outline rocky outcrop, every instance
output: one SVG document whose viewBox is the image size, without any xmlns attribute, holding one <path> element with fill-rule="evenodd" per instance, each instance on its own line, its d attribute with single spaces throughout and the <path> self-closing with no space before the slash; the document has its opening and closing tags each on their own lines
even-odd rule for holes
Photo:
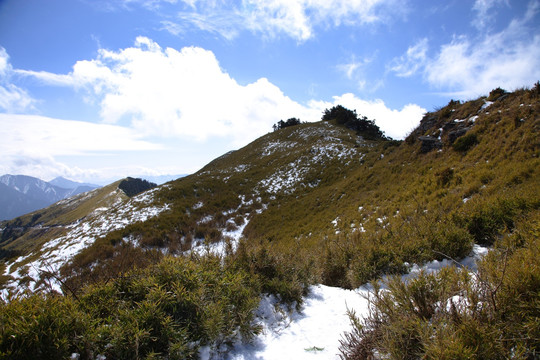
<svg viewBox="0 0 540 360">
<path fill-rule="evenodd" d="M 421 141 L 421 145 L 420 152 L 423 153 L 427 153 L 433 150 L 442 148 L 443 145 L 441 141 L 437 138 L 429 136 L 421 136 L 417 139 Z"/>
</svg>

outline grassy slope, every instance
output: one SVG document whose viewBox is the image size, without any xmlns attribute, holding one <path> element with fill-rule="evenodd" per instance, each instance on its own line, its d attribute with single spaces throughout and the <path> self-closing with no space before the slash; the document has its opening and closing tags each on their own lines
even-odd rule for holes
<svg viewBox="0 0 540 360">
<path fill-rule="evenodd" d="M 0 248 L 8 260 L 17 256 L 31 255 L 25 261 L 17 266 L 21 266 L 38 258 L 40 254 L 40 248 L 48 241 L 66 234 L 69 225 L 85 218 L 97 209 L 111 206 L 117 202 L 129 199 L 123 192 L 117 190 L 119 181 L 106 186 L 90 191 L 59 202 L 48 207 L 3 223 L 3 230 L 0 244 Z"/>
<path fill-rule="evenodd" d="M 514 221 L 539 204 L 539 180 L 538 100 L 532 91 L 522 90 L 510 95 L 484 109 L 485 98 L 461 104 L 454 102 L 425 117 L 423 123 L 407 140 L 398 145 L 387 141 L 364 141 L 349 130 L 327 123 L 305 124 L 280 130 L 262 137 L 244 148 L 218 158 L 197 173 L 170 183 L 157 194 L 160 202 L 172 204 L 171 210 L 143 224 L 135 224 L 102 239 L 78 257 L 68 272 L 86 267 L 103 254 L 121 253 L 117 248 L 123 237 L 132 236 L 142 248 L 136 251 L 155 255 L 156 248 L 167 248 L 173 255 L 189 249 L 193 243 L 221 241 L 224 229 L 231 230 L 249 219 L 241 246 L 247 253 L 267 251 L 288 261 L 299 261 L 312 268 L 313 278 L 331 285 L 355 286 L 383 273 L 404 271 L 403 262 L 420 262 L 436 258 L 465 256 L 475 242 L 489 244 L 501 233 L 512 228 Z M 466 136 L 474 135 L 479 142 L 466 151 L 455 151 L 447 139 L 447 131 L 442 132 L 443 149 L 421 154 L 418 137 L 422 135 L 441 135 L 439 128 L 454 121 L 470 127 Z"/>
</svg>

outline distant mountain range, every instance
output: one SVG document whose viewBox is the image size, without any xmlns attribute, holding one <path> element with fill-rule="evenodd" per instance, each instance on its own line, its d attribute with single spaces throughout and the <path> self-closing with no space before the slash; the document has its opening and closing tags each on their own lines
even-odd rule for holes
<svg viewBox="0 0 540 360">
<path fill-rule="evenodd" d="M 52 204 L 80 193 L 86 192 L 99 187 L 98 185 L 75 182 L 62 177 L 58 177 L 49 182 L 33 177 L 22 175 L 4 175 L 0 177 L 0 220 L 8 220 L 19 216 L 48 206 Z"/>
<path fill-rule="evenodd" d="M 58 187 L 66 189 L 74 189 L 88 187 L 92 189 L 94 189 L 100 187 L 100 186 L 95 184 L 76 182 L 62 177 L 58 177 L 48 182 L 51 184 Z"/>
</svg>

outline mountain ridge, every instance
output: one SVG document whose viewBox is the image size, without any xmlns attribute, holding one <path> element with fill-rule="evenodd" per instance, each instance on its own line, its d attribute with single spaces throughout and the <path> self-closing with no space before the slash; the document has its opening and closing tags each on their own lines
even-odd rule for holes
<svg viewBox="0 0 540 360">
<path fill-rule="evenodd" d="M 92 189 L 100 187 L 99 185 L 74 181 L 67 179 L 61 176 L 59 176 L 47 182 L 49 183 L 56 186 L 67 189 L 75 189 L 79 187 L 86 187 Z"/>
<path fill-rule="evenodd" d="M 191 358 L 200 345 L 207 345 L 217 354 L 223 354 L 226 344 L 255 332 L 255 308 L 262 295 L 275 296 L 283 306 L 300 308 L 311 283 L 353 289 L 383 276 L 407 273 L 412 265 L 436 260 L 465 258 L 478 246 L 493 248 L 483 265 L 481 291 L 492 294 L 479 302 L 476 311 L 492 311 L 478 321 L 490 321 L 489 335 L 496 334 L 509 318 L 513 324 L 531 324 L 520 320 L 535 315 L 499 311 L 497 296 L 510 296 L 520 280 L 533 300 L 538 277 L 536 235 L 540 229 L 540 84 L 531 90 L 521 89 L 509 94 L 494 90 L 489 96 L 466 102 L 453 101 L 425 115 L 418 127 L 401 143 L 382 138 L 370 140 L 333 120 L 290 126 L 265 135 L 242 148 L 217 158 L 196 173 L 128 198 L 115 184 L 101 190 L 101 201 L 87 194 L 86 201 L 67 200 L 50 208 L 1 224 L 4 297 L 12 299 L 37 293 L 64 293 L 63 299 L 78 299 L 95 310 L 94 317 L 121 338 L 131 335 L 129 324 L 143 324 L 148 313 L 181 320 L 170 329 L 182 328 L 188 338 L 182 348 Z M 406 291 L 421 291 L 429 284 L 448 284 L 448 296 L 432 304 L 429 291 L 412 298 L 405 294 L 405 310 L 430 322 L 431 313 L 472 291 L 455 275 L 439 280 L 424 279 L 421 273 L 418 287 Z M 174 351 L 166 345 L 180 338 L 156 333 L 168 325 L 151 323 L 145 328 L 152 337 L 166 336 L 159 346 L 148 340 L 145 353 Z M 532 327 L 512 325 L 518 345 L 498 344 L 509 355 L 517 345 L 533 352 L 535 346 L 521 341 Z M 477 319 L 467 319 L 469 307 L 457 304 L 450 314 L 475 326 Z M 96 339 L 94 346 L 102 352 L 133 351 L 118 343 L 103 349 Z M 392 294 L 403 294 L 405 285 L 393 284 Z M 152 305 L 150 313 L 131 310 Z M 229 315 L 246 321 L 231 324 Z M 483 294 L 474 294 L 462 301 L 473 301 Z M 399 335 L 406 331 L 400 322 L 396 324 Z M 360 329 L 348 339 L 365 334 Z M 527 308 L 528 297 L 519 300 Z M 169 314 L 170 308 L 185 311 Z M 112 335 L 99 329 L 105 338 Z M 111 308 L 99 308 L 102 302 Z M 220 330 L 211 327 L 218 322 Z"/>
<path fill-rule="evenodd" d="M 34 177 L 23 175 L 13 175 L 7 174 L 0 177 L 0 183 L 13 190 L 16 191 L 22 195 L 15 196 L 4 187 L 0 188 L 0 202 L 1 206 L 0 215 L 0 220 L 8 220 L 39 209 L 43 208 L 63 199 L 88 191 L 98 187 L 97 185 L 77 183 L 61 178 L 56 178 L 50 183 Z M 59 185 L 68 185 L 63 187 Z"/>
<path fill-rule="evenodd" d="M 243 237 L 253 242 L 272 243 L 272 248 L 287 251 L 291 243 L 302 244 L 300 248 L 321 247 L 333 254 L 326 239 L 334 237 L 342 238 L 363 236 L 364 232 L 380 234 L 391 227 L 395 217 L 411 216 L 418 219 L 418 204 L 412 207 L 407 197 L 414 199 L 419 186 L 430 190 L 425 211 L 430 211 L 428 205 L 439 197 L 448 201 L 465 203 L 476 194 L 486 192 L 482 188 L 494 181 L 496 170 L 488 166 L 479 185 L 463 186 L 463 180 L 473 163 L 459 163 L 468 151 L 457 151 L 453 147 L 458 140 L 472 134 L 479 139 L 474 129 L 493 126 L 490 111 L 504 102 L 482 98 L 474 101 L 463 103 L 453 101 L 436 112 L 426 114 L 418 128 L 403 143 L 382 139 L 377 141 L 365 139 L 354 132 L 332 121 L 296 125 L 267 134 L 241 149 L 227 153 L 211 162 L 197 173 L 156 188 L 152 201 L 157 208 L 169 208 L 156 219 L 149 219 L 144 227 L 126 224 L 126 228 L 97 239 L 97 243 L 113 252 L 114 244 L 128 237 L 135 238 L 143 252 L 164 247 L 164 253 L 177 254 L 196 245 L 217 243 L 228 240 L 226 234 L 242 225 Z M 390 256 L 380 267 L 359 270 L 359 275 L 338 280 L 331 265 L 322 275 L 327 284 L 351 287 L 385 271 L 401 271 L 401 259 Z M 470 237 L 455 224 L 454 236 L 461 240 L 453 246 L 441 237 L 438 252 L 449 251 L 449 255 L 464 256 L 471 248 Z M 90 250 L 83 250 L 78 259 L 89 259 L 74 267 L 86 268 L 94 263 Z M 428 260 L 434 256 L 414 250 L 408 261 Z M 402 173 L 409 177 L 407 182 L 397 181 L 403 187 L 401 191 L 394 190 L 391 178 L 399 179 Z M 439 157 L 447 157 L 465 170 L 459 170 L 439 163 Z M 425 138 L 434 139 L 441 143 L 429 151 L 423 150 Z M 439 221 L 438 209 L 432 209 L 434 215 L 424 216 L 424 221 Z M 381 184 L 391 190 L 392 198 L 386 199 Z M 526 107 L 517 104 L 517 111 L 530 112 L 532 104 Z M 466 128 L 457 138 L 449 136 L 450 132 Z M 448 186 L 457 188 L 463 195 L 457 197 L 456 189 L 449 193 Z M 512 122 L 512 132 L 524 130 Z M 168 229 L 170 223 L 177 223 L 176 231 Z M 481 139 L 478 147 L 490 145 Z M 374 199 L 380 202 L 376 207 L 371 203 Z M 345 268 L 359 265 L 350 263 Z M 498 115 L 503 110 L 495 110 Z M 433 170 L 435 164 L 439 169 Z"/>
</svg>

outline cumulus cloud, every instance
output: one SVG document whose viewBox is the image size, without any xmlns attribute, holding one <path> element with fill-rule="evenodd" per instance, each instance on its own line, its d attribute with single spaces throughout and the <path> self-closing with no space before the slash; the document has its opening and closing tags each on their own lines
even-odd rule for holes
<svg viewBox="0 0 540 360">
<path fill-rule="evenodd" d="M 145 136 L 178 137 L 184 136 L 204 140 L 214 136 L 230 138 L 234 144 L 244 144 L 246 140 L 266 133 L 274 123 L 281 119 L 293 116 L 309 119 L 313 118 L 313 112 L 284 95 L 281 90 L 264 78 L 244 86 L 239 84 L 223 70 L 212 52 L 198 47 L 185 47 L 179 51 L 172 48 L 163 49 L 156 43 L 146 37 L 138 37 L 135 46 L 118 51 L 100 50 L 98 58 L 90 61 L 80 61 L 75 64 L 71 73 L 66 75 L 25 71 L 25 75 L 35 77 L 53 85 L 66 85 L 87 89 L 101 105 L 101 116 L 104 122 L 111 124 L 120 123 L 126 119 L 137 132 Z"/>
<path fill-rule="evenodd" d="M 26 90 L 18 87 L 10 82 L 10 78 L 13 72 L 12 66 L 9 62 L 9 56 L 4 48 L 0 47 L 0 110 L 2 110 L 10 113 L 17 112 L 21 112 L 32 108 L 35 101 L 28 93 Z"/>
<path fill-rule="evenodd" d="M 239 147 L 268 132 L 277 120 L 297 117 L 304 121 L 319 121 L 324 109 L 333 105 L 327 102 L 314 101 L 304 105 L 292 100 L 265 77 L 246 85 L 240 85 L 223 70 L 212 52 L 198 47 L 186 47 L 180 50 L 160 47 L 156 42 L 144 37 L 138 37 L 134 47 L 117 51 L 101 50 L 97 59 L 77 62 L 70 74 L 62 75 L 40 72 L 24 72 L 28 76 L 32 76 L 54 85 L 66 85 L 87 89 L 100 103 L 102 120 L 107 124 L 128 124 L 132 132 L 142 137 L 156 136 L 163 137 L 181 137 L 203 141 L 213 138 L 226 138 L 231 146 Z M 409 105 L 400 110 L 389 110 L 381 100 L 370 102 L 356 98 L 351 94 L 335 97 L 336 104 L 341 101 L 369 117 L 375 118 L 390 137 L 401 138 L 420 120 L 423 109 Z"/>
<path fill-rule="evenodd" d="M 305 41 L 313 37 L 317 27 L 348 25 L 355 26 L 385 22 L 394 16 L 402 16 L 407 12 L 405 3 L 394 0 L 244 0 L 240 4 L 232 5 L 228 3 L 209 0 L 185 0 L 181 2 L 184 8 L 178 12 L 178 19 L 164 21 L 164 28 L 175 34 L 183 32 L 187 23 L 199 29 L 221 34 L 224 38 L 232 39 L 243 29 L 269 37 L 284 35 L 300 41 Z M 155 1 L 149 2 L 155 5 Z"/>
</svg>

